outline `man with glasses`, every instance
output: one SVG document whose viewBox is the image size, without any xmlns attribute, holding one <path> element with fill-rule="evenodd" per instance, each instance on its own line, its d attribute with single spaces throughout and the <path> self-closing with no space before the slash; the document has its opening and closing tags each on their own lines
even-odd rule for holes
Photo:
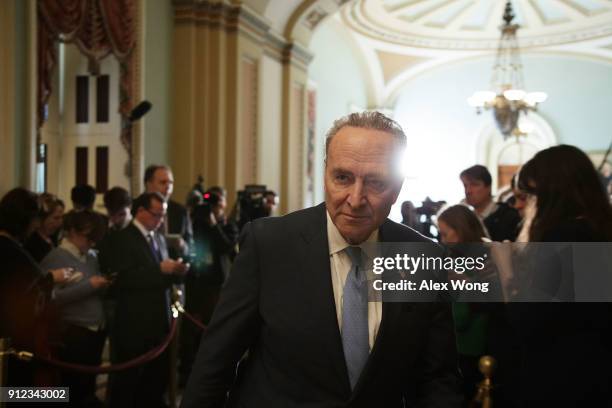
<svg viewBox="0 0 612 408">
<path fill-rule="evenodd" d="M 165 238 L 158 230 L 166 214 L 167 205 L 162 195 L 158 193 L 144 193 L 133 201 L 132 211 L 134 218 L 131 224 L 123 230 L 118 232 L 111 245 L 110 267 L 117 277 L 114 283 L 117 297 L 113 331 L 111 335 L 114 353 L 113 359 L 115 363 L 125 362 L 159 346 L 167 335 L 170 321 L 170 291 L 173 284 L 179 282 L 190 266 L 180 259 L 176 260 L 169 259 Z M 128 370 L 118 372 L 115 376 L 111 390 L 110 405 L 114 407 L 133 406 L 163 406 L 163 394 L 168 383 L 169 364 L 168 353 L 166 351 L 156 359 L 144 365 Z"/>
<path fill-rule="evenodd" d="M 191 222 L 186 208 L 170 198 L 173 192 L 174 180 L 173 174 L 169 166 L 152 164 L 145 169 L 144 180 L 145 188 L 148 193 L 156 192 L 162 195 L 167 205 L 167 212 L 162 221 L 160 230 L 164 235 L 167 241 L 170 257 L 175 259 L 189 255 L 189 247 L 192 242 L 193 235 Z"/>
</svg>

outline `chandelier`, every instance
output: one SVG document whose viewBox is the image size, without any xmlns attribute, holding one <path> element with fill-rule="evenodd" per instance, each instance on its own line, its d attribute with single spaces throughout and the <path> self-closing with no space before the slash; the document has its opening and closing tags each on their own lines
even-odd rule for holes
<svg viewBox="0 0 612 408">
<path fill-rule="evenodd" d="M 510 0 L 505 5 L 503 18 L 504 22 L 500 28 L 501 36 L 497 51 L 491 83 L 491 90 L 475 92 L 468 100 L 469 105 L 475 107 L 478 114 L 484 109 L 492 109 L 496 124 L 503 136 L 507 138 L 513 135 L 518 136 L 526 134 L 519 129 L 519 118 L 522 113 L 526 114 L 531 110 L 536 110 L 539 103 L 544 102 L 547 98 L 547 94 L 543 92 L 526 92 L 523 85 L 522 66 L 520 59 L 518 43 L 516 35 L 519 25 L 512 23 L 515 17 Z"/>
</svg>

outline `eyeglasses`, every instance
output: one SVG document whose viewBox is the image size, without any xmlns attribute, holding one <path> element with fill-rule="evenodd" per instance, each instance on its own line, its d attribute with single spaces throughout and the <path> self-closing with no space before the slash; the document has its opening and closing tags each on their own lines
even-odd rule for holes
<svg viewBox="0 0 612 408">
<path fill-rule="evenodd" d="M 148 212 L 154 217 L 158 219 L 159 219 L 163 218 L 166 214 L 166 212 L 158 213 L 156 213 L 148 209 L 144 209 Z"/>
</svg>

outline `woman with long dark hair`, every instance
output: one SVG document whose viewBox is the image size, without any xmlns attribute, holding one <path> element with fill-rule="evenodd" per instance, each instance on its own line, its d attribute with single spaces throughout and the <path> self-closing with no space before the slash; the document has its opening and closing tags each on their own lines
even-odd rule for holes
<svg viewBox="0 0 612 408">
<path fill-rule="evenodd" d="M 22 188 L 17 188 L 8 192 L 0 201 L 0 271 L 0 337 L 10 337 L 13 346 L 21 350 L 40 352 L 48 352 L 47 323 L 45 313 L 47 303 L 50 298 L 54 283 L 62 282 L 68 277 L 68 271 L 61 269 L 44 272 L 23 248 L 23 242 L 38 226 L 39 203 L 36 194 Z M 49 385 L 53 380 L 48 372 L 36 372 L 32 363 L 25 363 L 11 359 L 9 363 L 8 384 L 20 386 Z"/>
<path fill-rule="evenodd" d="M 566 145 L 559 145 L 539 152 L 522 167 L 519 176 L 519 189 L 536 196 L 536 213 L 530 225 L 529 238 L 530 242 L 567 242 L 612 241 L 612 209 L 597 172 L 588 156 L 577 147 Z"/>
<path fill-rule="evenodd" d="M 612 363 L 612 309 L 608 303 L 575 303 L 575 286 L 581 267 L 575 268 L 577 246 L 568 243 L 583 242 L 606 242 L 612 240 L 612 210 L 593 164 L 585 153 L 573 146 L 558 145 L 539 152 L 522 167 L 519 177 L 519 188 L 531 195 L 536 211 L 527 223 L 529 242 L 557 242 L 569 244 L 548 245 L 533 244 L 524 255 L 535 262 L 524 290 L 530 295 L 537 294 L 539 300 L 550 300 L 546 303 L 522 303 L 509 305 L 508 311 L 516 325 L 522 343 L 521 406 L 547 406 L 564 407 L 587 406 L 612 406 L 610 367 Z"/>
</svg>

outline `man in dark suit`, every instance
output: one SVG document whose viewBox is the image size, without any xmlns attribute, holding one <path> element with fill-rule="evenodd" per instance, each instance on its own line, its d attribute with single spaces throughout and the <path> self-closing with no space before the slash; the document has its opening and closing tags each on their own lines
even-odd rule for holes
<svg viewBox="0 0 612 408">
<path fill-rule="evenodd" d="M 167 203 L 167 214 L 164 219 L 160 229 L 167 240 L 170 257 L 174 259 L 181 257 L 185 258 L 189 253 L 189 246 L 192 242 L 193 235 L 192 230 L 192 225 L 186 208 L 175 201 L 171 200 L 171 196 L 173 192 L 174 178 L 171 170 L 169 166 L 152 164 L 145 171 L 144 180 L 146 192 L 156 192 L 162 195 Z"/>
<path fill-rule="evenodd" d="M 189 265 L 168 258 L 164 237 L 157 232 L 166 212 L 166 204 L 164 199 L 159 193 L 144 193 L 133 202 L 132 211 L 135 217 L 129 226 L 115 234 L 111 244 L 109 260 L 111 269 L 117 276 L 114 286 L 116 301 L 113 332 L 111 336 L 114 363 L 120 363 L 134 358 L 160 345 L 169 332 L 170 310 L 170 289 L 187 270 Z M 142 366 L 119 372 L 114 376 L 110 406 L 117 407 L 132 407 L 136 406 L 157 407 L 164 406 L 162 397 L 168 382 L 169 366 L 168 353 L 164 352 L 161 356 Z"/>
<path fill-rule="evenodd" d="M 481 219 L 493 241 L 501 242 L 505 240 L 514 241 L 518 233 L 518 225 L 521 221 L 521 217 L 516 209 L 503 202 L 494 202 L 491 191 L 492 178 L 490 172 L 485 166 L 479 165 L 475 165 L 463 170 L 460 174 L 460 178 L 464 186 L 465 196 L 465 202 L 474 208 L 474 212 Z"/>
<path fill-rule="evenodd" d="M 429 241 L 412 230 L 386 219 L 403 183 L 397 165 L 407 141 L 399 125 L 376 111 L 350 115 L 335 122 L 326 139 L 325 204 L 277 218 L 263 218 L 246 225 L 241 238 L 240 251 L 204 338 L 182 401 L 182 407 L 401 407 L 406 405 L 424 407 L 460 407 L 455 341 L 450 305 L 442 303 L 403 303 L 369 302 L 363 290 L 358 259 L 362 244 L 370 242 Z M 248 350 L 247 355 L 236 370 L 236 365 Z"/>
</svg>

